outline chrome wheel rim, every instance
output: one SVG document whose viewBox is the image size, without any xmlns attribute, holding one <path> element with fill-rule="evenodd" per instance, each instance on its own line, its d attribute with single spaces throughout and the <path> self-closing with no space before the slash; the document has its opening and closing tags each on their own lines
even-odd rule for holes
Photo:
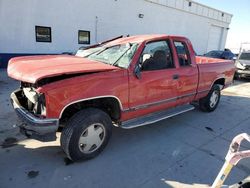
<svg viewBox="0 0 250 188">
<path fill-rule="evenodd" d="M 213 108 L 215 107 L 218 101 L 219 97 L 219 92 L 218 91 L 214 91 L 211 96 L 210 99 L 210 107 Z"/>
<path fill-rule="evenodd" d="M 79 139 L 79 148 L 82 153 L 88 154 L 93 152 L 100 148 L 100 147 L 104 141 L 105 136 L 106 134 L 105 129 L 103 125 L 99 123 L 95 123 L 86 128 L 82 133 Z"/>
</svg>

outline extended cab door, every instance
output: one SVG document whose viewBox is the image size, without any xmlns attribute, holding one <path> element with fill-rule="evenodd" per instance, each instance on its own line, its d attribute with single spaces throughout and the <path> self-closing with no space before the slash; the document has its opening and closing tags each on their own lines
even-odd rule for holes
<svg viewBox="0 0 250 188">
<path fill-rule="evenodd" d="M 185 104 L 193 101 L 195 97 L 199 80 L 199 75 L 198 68 L 195 61 L 195 55 L 190 42 L 186 39 L 182 39 L 177 37 L 178 38 L 173 38 L 173 43 L 176 53 L 173 53 L 176 55 L 175 59 L 176 57 L 178 63 L 177 68 L 178 72 L 177 87 L 176 86 L 178 96 L 177 105 Z"/>
<path fill-rule="evenodd" d="M 129 96 L 130 111 L 137 111 L 136 116 L 141 115 L 157 110 L 164 109 L 168 107 L 172 107 L 176 105 L 177 87 L 178 82 L 176 76 L 178 71 L 177 70 L 173 58 L 172 51 L 170 47 L 170 42 L 167 40 L 161 40 L 147 43 L 143 51 L 140 56 L 139 61 L 140 71 L 141 77 L 139 78 L 135 77 L 134 75 L 129 77 L 129 85 L 130 89 Z"/>
</svg>

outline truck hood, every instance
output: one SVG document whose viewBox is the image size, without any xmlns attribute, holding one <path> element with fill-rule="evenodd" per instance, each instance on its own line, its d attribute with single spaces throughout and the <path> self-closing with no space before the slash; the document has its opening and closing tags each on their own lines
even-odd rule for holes
<svg viewBox="0 0 250 188">
<path fill-rule="evenodd" d="M 85 73 L 93 73 L 98 72 L 109 71 L 119 69 L 118 67 L 113 66 L 96 61 L 91 60 L 79 57 L 66 55 L 50 55 L 46 56 L 33 56 L 19 57 L 11 59 L 8 64 L 8 75 L 13 78 L 21 81 L 31 83 L 35 83 L 40 80 L 44 78 L 48 78 L 63 75 L 69 75 Z"/>
<path fill-rule="evenodd" d="M 250 64 L 250 60 L 239 60 L 241 59 L 237 60 L 242 64 L 247 65 L 249 66 Z"/>
</svg>

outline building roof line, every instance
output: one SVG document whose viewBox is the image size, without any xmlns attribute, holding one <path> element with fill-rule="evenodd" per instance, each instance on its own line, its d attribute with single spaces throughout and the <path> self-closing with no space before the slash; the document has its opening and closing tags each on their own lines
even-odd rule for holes
<svg viewBox="0 0 250 188">
<path fill-rule="evenodd" d="M 168 3 L 165 4 L 161 2 L 158 0 L 144 0 L 150 3 L 156 4 L 162 6 L 168 7 L 174 9 L 185 12 L 199 16 L 211 19 L 224 23 L 230 24 L 231 20 L 233 15 L 217 9 L 213 8 L 210 7 L 196 2 L 191 0 L 182 0 L 182 2 L 191 2 L 195 4 L 196 6 L 200 6 L 208 10 L 207 15 L 202 14 L 197 12 L 197 10 L 195 11 L 186 10 L 186 9 L 182 7 L 182 8 L 173 5 L 173 6 L 168 4 Z M 214 18 L 216 17 L 210 16 L 209 15 L 209 10 L 218 12 L 219 13 L 223 13 L 224 15 L 224 19 Z"/>
<path fill-rule="evenodd" d="M 187 0 L 187 1 L 192 2 L 198 5 L 211 9 L 212 9 L 216 11 L 220 11 L 218 12 L 224 13 L 232 17 L 233 17 L 233 14 L 229 13 L 225 11 L 224 11 L 211 7 L 207 5 L 205 5 L 201 3 L 191 0 Z"/>
</svg>

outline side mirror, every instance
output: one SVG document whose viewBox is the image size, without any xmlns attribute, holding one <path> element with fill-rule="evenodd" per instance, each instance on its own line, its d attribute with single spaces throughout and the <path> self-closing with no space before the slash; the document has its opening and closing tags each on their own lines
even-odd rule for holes
<svg viewBox="0 0 250 188">
<path fill-rule="evenodd" d="M 137 64 L 134 70 L 134 72 L 135 76 L 139 79 L 141 79 L 141 73 L 140 66 Z"/>
</svg>

